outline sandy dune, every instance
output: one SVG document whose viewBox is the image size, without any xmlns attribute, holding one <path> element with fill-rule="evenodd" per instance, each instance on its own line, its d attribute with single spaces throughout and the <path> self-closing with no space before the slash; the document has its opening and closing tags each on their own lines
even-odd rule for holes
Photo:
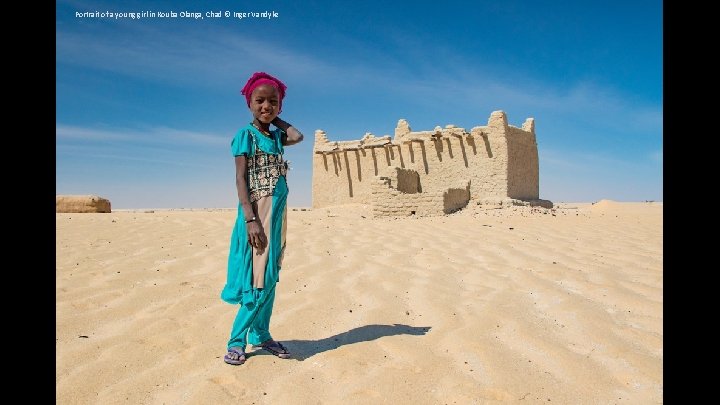
<svg viewBox="0 0 720 405">
<path fill-rule="evenodd" d="M 523 208 L 492 209 L 474 205 L 450 216 L 429 218 L 373 219 L 365 206 L 309 210 L 292 209 L 289 213 L 288 246 L 271 325 L 274 337 L 287 345 L 295 357 L 284 361 L 258 350 L 239 368 L 221 361 L 236 307 L 220 301 L 234 210 L 115 212 L 108 214 L 56 214 L 56 396 L 59 404 L 367 404 L 371 403 L 462 404 L 509 402 L 579 404 L 648 404 L 663 403 L 663 203 L 621 203 L 603 200 L 595 204 L 558 204 L 554 210 Z"/>
</svg>

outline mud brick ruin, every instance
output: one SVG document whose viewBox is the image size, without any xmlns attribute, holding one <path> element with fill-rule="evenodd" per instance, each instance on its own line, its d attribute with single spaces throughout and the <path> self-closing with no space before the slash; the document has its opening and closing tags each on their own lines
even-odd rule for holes
<svg viewBox="0 0 720 405">
<path fill-rule="evenodd" d="M 465 207 L 472 201 L 483 204 L 504 204 L 552 206 L 550 201 L 539 199 L 539 173 L 538 152 L 533 118 L 528 118 L 520 128 L 509 125 L 504 111 L 493 111 L 486 126 L 477 126 L 468 131 L 450 124 L 427 131 L 412 131 L 407 120 L 399 119 L 393 139 L 389 135 L 377 137 L 367 132 L 359 141 L 329 141 L 324 131 L 316 130 L 313 159 L 312 208 L 348 204 L 370 204 L 375 216 L 430 216 L 451 213 Z"/>
</svg>

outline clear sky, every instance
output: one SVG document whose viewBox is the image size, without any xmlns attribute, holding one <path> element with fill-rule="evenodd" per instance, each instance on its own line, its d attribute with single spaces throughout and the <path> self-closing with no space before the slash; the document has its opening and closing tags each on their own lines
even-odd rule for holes
<svg viewBox="0 0 720 405">
<path fill-rule="evenodd" d="M 281 78 L 288 86 L 281 116 L 306 134 L 305 142 L 285 149 L 291 166 L 289 206 L 310 206 L 314 131 L 323 128 L 331 140 L 359 139 L 366 133 L 393 135 L 398 119 L 405 118 L 415 131 L 453 124 L 467 129 L 486 124 L 492 111 L 505 110 L 510 124 L 520 127 L 527 117 L 535 118 L 540 167 L 540 197 L 555 202 L 590 202 L 605 198 L 621 201 L 663 200 L 663 16 L 662 1 L 625 0 L 385 1 L 60 1 L 56 8 L 56 194 L 96 194 L 111 200 L 114 209 L 147 208 L 229 208 L 237 205 L 230 140 L 252 117 L 239 91 L 253 72 L 264 71 Z M 271 17 L 253 17 L 251 12 L 271 11 Z M 88 13 L 127 13 L 118 18 Z M 160 17 L 160 13 L 177 12 L 177 17 Z M 233 13 L 247 13 L 243 19 Z"/>
</svg>

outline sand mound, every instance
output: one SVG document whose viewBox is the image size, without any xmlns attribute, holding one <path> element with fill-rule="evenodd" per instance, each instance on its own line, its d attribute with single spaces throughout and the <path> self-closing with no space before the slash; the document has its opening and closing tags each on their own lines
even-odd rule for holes
<svg viewBox="0 0 720 405">
<path fill-rule="evenodd" d="M 599 211 L 605 211 L 615 209 L 621 207 L 621 203 L 619 203 L 613 200 L 606 199 L 602 199 L 592 204 L 591 210 L 596 212 Z"/>
</svg>

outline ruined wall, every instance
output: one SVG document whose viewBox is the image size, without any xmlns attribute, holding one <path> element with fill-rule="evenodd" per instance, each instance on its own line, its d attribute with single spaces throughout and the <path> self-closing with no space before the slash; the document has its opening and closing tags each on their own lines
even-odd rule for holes
<svg viewBox="0 0 720 405">
<path fill-rule="evenodd" d="M 353 203 L 372 204 L 377 211 L 397 214 L 436 215 L 453 211 L 466 205 L 469 199 L 492 197 L 502 199 L 514 195 L 532 195 L 533 190 L 537 191 L 537 153 L 533 134 L 519 128 L 508 126 L 505 112 L 495 111 L 491 115 L 486 126 L 476 126 L 469 131 L 450 125 L 437 127 L 430 131 L 412 131 L 406 120 L 399 120 L 393 139 L 389 135 L 378 137 L 368 134 L 358 141 L 329 141 L 323 130 L 316 131 L 313 164 L 313 200 L 311 205 L 315 208 Z M 528 167 L 513 168 L 514 161 L 523 164 L 530 159 L 533 146 L 535 150 L 535 164 Z M 521 155 L 517 160 L 512 154 Z"/>
<path fill-rule="evenodd" d="M 508 159 L 507 133 L 509 128 L 506 115 L 503 111 L 495 111 L 491 115 L 486 126 L 480 126 L 472 128 L 471 133 L 477 145 L 481 148 L 487 159 L 486 164 L 475 167 L 470 170 L 472 178 L 471 198 L 476 199 L 488 197 L 494 197 L 503 198 L 507 196 L 507 187 L 508 175 L 507 171 Z"/>
<path fill-rule="evenodd" d="M 523 125 L 523 129 L 510 127 L 508 137 L 508 197 L 515 199 L 526 200 L 533 200 L 539 198 L 539 165 L 538 152 L 534 128 L 534 119 L 528 118 Z"/>
<path fill-rule="evenodd" d="M 397 178 L 393 176 L 378 176 L 372 183 L 372 195 L 371 204 L 374 216 L 406 216 L 410 215 L 425 216 L 439 215 L 442 212 L 438 209 L 442 204 L 442 194 L 426 192 L 422 193 L 406 193 L 397 189 Z"/>
<path fill-rule="evenodd" d="M 417 192 L 420 176 L 416 171 L 411 169 L 403 169 L 399 167 L 390 167 L 372 181 L 371 185 L 372 189 L 371 204 L 374 216 L 431 216 L 451 213 L 466 206 L 470 199 L 469 182 L 465 187 L 449 188 L 441 190 Z"/>
<path fill-rule="evenodd" d="M 313 159 L 312 202 L 313 208 L 353 203 L 369 204 L 371 195 L 371 182 L 378 173 L 381 168 L 393 165 L 399 159 L 397 151 L 400 147 L 389 145 L 385 147 L 381 146 L 361 148 L 357 147 L 358 141 L 351 143 L 340 143 L 345 149 L 337 149 L 324 153 L 315 153 Z M 318 137 L 324 138 L 324 132 L 316 130 L 316 147 Z M 386 142 L 391 142 L 388 137 Z"/>
</svg>

